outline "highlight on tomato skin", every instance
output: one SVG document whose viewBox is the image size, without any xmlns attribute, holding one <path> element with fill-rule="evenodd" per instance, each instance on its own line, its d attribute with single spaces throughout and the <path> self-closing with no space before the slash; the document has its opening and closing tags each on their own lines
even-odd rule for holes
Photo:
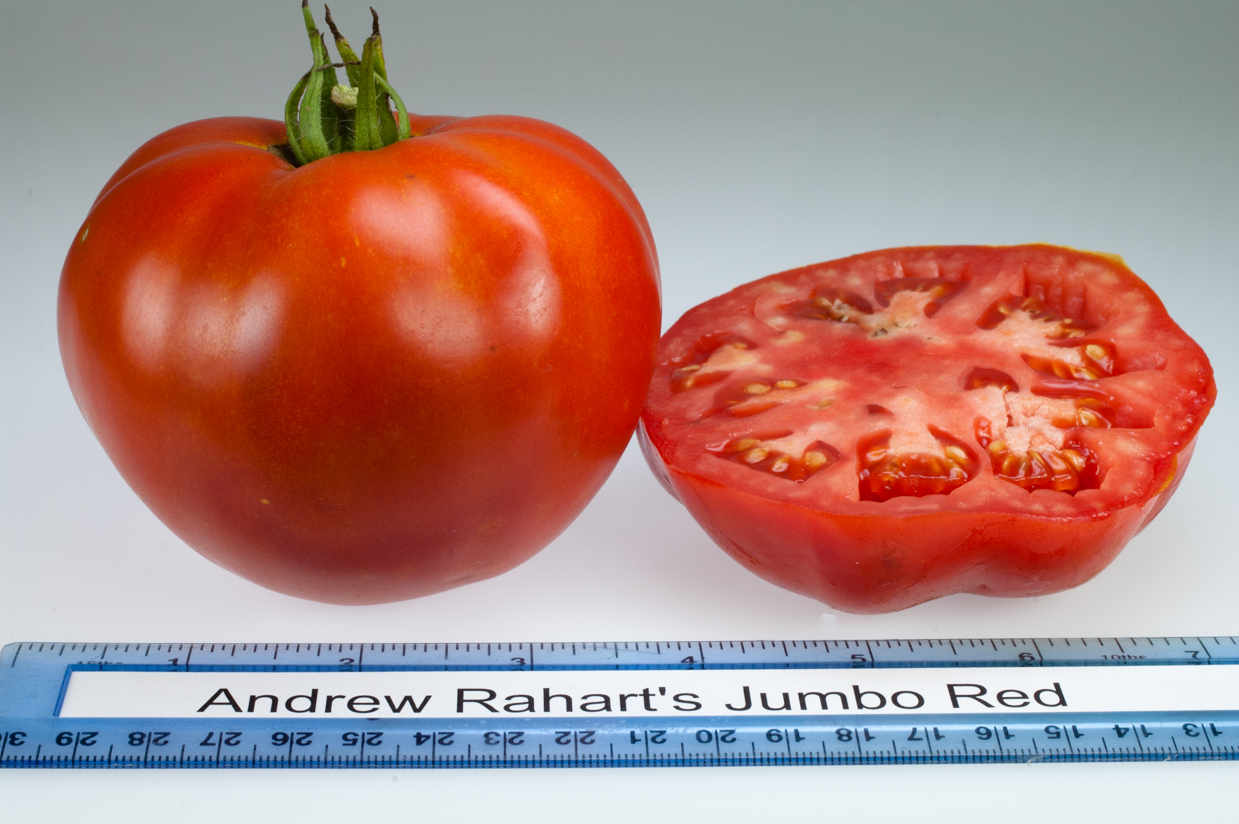
<svg viewBox="0 0 1239 824">
<path fill-rule="evenodd" d="M 1005 247 L 926 247 L 883 250 L 776 274 L 739 287 L 690 310 L 663 337 L 638 431 L 644 455 L 665 487 L 684 504 L 715 542 L 747 568 L 771 582 L 847 611 L 883 613 L 962 591 L 1002 597 L 1040 595 L 1077 586 L 1100 572 L 1163 507 L 1180 482 L 1216 393 L 1208 358 L 1168 315 L 1154 293 L 1117 258 L 1046 245 Z"/>
</svg>

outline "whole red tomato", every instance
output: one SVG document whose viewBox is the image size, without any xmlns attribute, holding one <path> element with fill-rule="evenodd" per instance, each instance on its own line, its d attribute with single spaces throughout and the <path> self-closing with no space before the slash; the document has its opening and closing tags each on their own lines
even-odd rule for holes
<svg viewBox="0 0 1239 824">
<path fill-rule="evenodd" d="M 1196 437 L 1216 395 L 1210 364 L 1201 349 L 1171 320 L 1155 294 L 1116 258 L 1048 246 L 907 248 L 881 251 L 784 272 L 742 286 L 687 312 L 663 337 L 640 429 L 644 453 L 656 473 L 721 547 L 747 568 L 774 583 L 854 613 L 896 610 L 958 591 L 1001 596 L 1037 595 L 1076 586 L 1099 572 L 1164 506 L 1184 474 Z"/>
<path fill-rule="evenodd" d="M 210 119 L 171 129 L 140 148 L 107 183 L 76 236 L 62 271 L 58 311 L 60 347 L 71 389 L 88 423 L 128 483 L 166 525 L 209 559 L 261 585 L 300 597 L 351 605 L 416 597 L 498 574 L 527 559 L 563 531 L 605 481 L 631 436 L 650 377 L 660 325 L 659 277 L 653 241 L 640 205 L 617 171 L 587 143 L 550 123 L 510 116 L 459 118 L 413 116 L 407 137 L 370 151 L 344 152 L 297 164 L 283 123 L 251 118 Z"/>
</svg>

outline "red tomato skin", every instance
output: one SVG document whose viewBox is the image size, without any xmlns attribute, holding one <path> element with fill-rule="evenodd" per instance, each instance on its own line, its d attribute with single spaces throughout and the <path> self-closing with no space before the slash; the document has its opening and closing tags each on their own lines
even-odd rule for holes
<svg viewBox="0 0 1239 824">
<path fill-rule="evenodd" d="M 897 526 L 884 519 L 824 512 L 773 501 L 669 467 L 670 481 L 679 499 L 718 546 L 748 570 L 779 587 L 816 599 L 845 612 L 869 614 L 902 610 L 933 599 L 961 592 L 1001 597 L 1022 597 L 1053 593 L 1083 584 L 1105 569 L 1143 525 L 1152 507 L 1129 507 L 1102 518 L 1070 521 L 995 513 L 942 512 L 906 517 Z"/>
<path fill-rule="evenodd" d="M 1078 586 L 1097 575 L 1164 507 L 1180 483 L 1193 453 L 1198 431 L 1217 394 L 1205 353 L 1171 321 L 1157 296 L 1116 258 L 1044 246 L 1022 247 L 936 247 L 884 250 L 780 273 L 743 286 L 692 309 L 664 335 L 638 435 L 645 458 L 661 484 L 684 505 L 715 543 L 748 570 L 776 585 L 852 613 L 889 613 L 957 592 L 1017 598 L 1047 594 Z M 1156 444 L 1147 458 L 1133 459 L 1123 471 L 1140 471 L 1126 479 L 1116 470 L 1102 487 L 1073 499 L 1047 489 L 1028 494 L 983 472 L 963 490 L 921 498 L 899 497 L 880 504 L 827 492 L 811 495 L 817 477 L 800 486 L 786 481 L 758 481 L 754 472 L 711 457 L 697 458 L 705 441 L 741 436 L 747 429 L 781 428 L 758 418 L 684 418 L 689 392 L 667 387 L 689 341 L 738 332 L 729 317 L 751 318 L 753 299 L 788 284 L 802 284 L 817 272 L 869 265 L 870 261 L 969 260 L 981 268 L 986 261 L 1003 257 L 1034 262 L 1053 257 L 1088 261 L 1111 272 L 1142 309 L 1131 314 L 1146 319 L 1148 335 L 1120 341 L 1119 352 L 1134 364 L 1131 375 L 1167 375 L 1166 396 L 1147 395 L 1149 405 L 1160 404 L 1136 435 Z M 846 379 L 849 367 L 872 375 L 878 367 L 840 347 L 828 359 Z M 953 386 L 952 375 L 976 364 L 943 356 L 930 373 L 940 385 Z M 803 376 L 794 366 L 774 366 L 768 377 Z M 827 472 L 844 471 L 855 485 L 855 469 L 848 457 Z M 1032 495 L 1042 507 L 1057 507 L 1050 516 L 1032 512 Z M 851 442 L 838 442 L 845 455 L 853 455 Z M 967 441 L 982 456 L 982 445 Z"/>
<path fill-rule="evenodd" d="M 273 147 L 286 141 L 282 123 L 225 117 L 182 125 L 142 146 L 110 180 L 76 236 L 62 273 L 58 307 L 59 342 L 68 381 L 83 415 L 126 481 L 162 521 L 202 555 L 260 585 L 299 597 L 339 604 L 379 603 L 421 596 L 502 573 L 529 558 L 565 529 L 605 481 L 631 435 L 652 370 L 660 323 L 659 275 L 653 241 L 641 207 L 616 170 L 589 144 L 550 124 L 518 117 L 413 117 L 414 137 L 380 150 L 337 155 L 294 169 Z"/>
</svg>

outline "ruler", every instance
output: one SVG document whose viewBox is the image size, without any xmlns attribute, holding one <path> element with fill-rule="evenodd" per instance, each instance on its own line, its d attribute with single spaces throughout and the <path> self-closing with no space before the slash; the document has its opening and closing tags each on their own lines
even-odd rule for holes
<svg viewBox="0 0 1239 824">
<path fill-rule="evenodd" d="M 1239 759 L 1239 637 L 1209 637 L 454 644 L 11 644 L 0 650 L 0 768 L 523 768 L 1055 762 Z"/>
</svg>

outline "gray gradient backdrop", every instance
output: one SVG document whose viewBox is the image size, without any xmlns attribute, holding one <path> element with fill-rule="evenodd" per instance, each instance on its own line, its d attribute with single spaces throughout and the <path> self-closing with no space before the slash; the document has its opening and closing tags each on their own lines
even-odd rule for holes
<svg viewBox="0 0 1239 824">
<path fill-rule="evenodd" d="M 415 111 L 450 114 L 517 113 L 554 121 L 595 143 L 625 175 L 645 206 L 660 249 L 667 326 L 693 304 L 766 273 L 861 251 L 904 244 L 1052 242 L 1122 254 L 1212 357 L 1221 394 L 1177 499 L 1098 579 L 1072 592 L 1015 602 L 960 595 L 887 616 L 845 616 L 759 581 L 723 555 L 652 478 L 633 448 L 581 519 L 538 557 L 504 577 L 417 601 L 359 609 L 317 605 L 265 591 L 208 564 L 169 533 L 125 486 L 80 418 L 61 371 L 55 334 L 54 301 L 62 258 L 96 191 L 129 153 L 150 136 L 186 120 L 231 114 L 279 117 L 286 94 L 310 61 L 295 2 L 0 2 L 0 53 L 5 59 L 0 225 L 0 641 L 483 641 L 1239 634 L 1239 556 L 1234 526 L 1239 334 L 1239 2 L 856 2 L 383 3 L 390 77 Z M 1234 764 L 432 773 L 2 773 L 0 815 L 15 820 L 365 820 L 383 810 L 466 821 L 753 820 L 800 813 L 806 818 L 915 816 L 918 821 L 1092 819 L 1122 812 L 1135 820 L 1233 813 Z M 369 26 L 364 4 L 338 0 L 337 18 L 358 44 Z"/>
</svg>

